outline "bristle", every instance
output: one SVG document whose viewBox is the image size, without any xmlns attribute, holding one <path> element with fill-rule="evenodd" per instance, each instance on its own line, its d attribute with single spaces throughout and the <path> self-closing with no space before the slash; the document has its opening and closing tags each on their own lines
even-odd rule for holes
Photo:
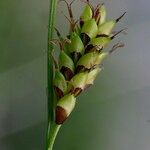
<svg viewBox="0 0 150 150">
<path fill-rule="evenodd" d="M 125 11 L 120 17 L 116 19 L 116 22 L 119 22 L 123 17 L 126 13 Z"/>
</svg>

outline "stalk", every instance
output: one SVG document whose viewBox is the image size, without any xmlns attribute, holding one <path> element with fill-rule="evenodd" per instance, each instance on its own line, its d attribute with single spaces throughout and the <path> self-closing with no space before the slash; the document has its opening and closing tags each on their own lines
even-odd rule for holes
<svg viewBox="0 0 150 150">
<path fill-rule="evenodd" d="M 52 124 L 51 124 L 49 137 L 48 140 L 49 141 L 48 150 L 52 150 L 53 148 L 54 143 L 58 132 L 61 126 L 62 125 L 58 125 L 54 123 Z"/>
<path fill-rule="evenodd" d="M 55 124 L 54 117 L 54 103 L 55 103 L 53 87 L 53 63 L 51 58 L 51 54 L 53 49 L 53 45 L 50 42 L 53 38 L 54 25 L 56 16 L 56 14 L 57 0 L 50 0 L 49 14 L 48 31 L 47 51 L 47 78 L 48 82 L 47 89 L 48 94 L 47 105 L 48 109 L 47 122 L 46 141 L 46 150 L 52 150 L 55 139 L 59 129 L 59 126 Z"/>
</svg>

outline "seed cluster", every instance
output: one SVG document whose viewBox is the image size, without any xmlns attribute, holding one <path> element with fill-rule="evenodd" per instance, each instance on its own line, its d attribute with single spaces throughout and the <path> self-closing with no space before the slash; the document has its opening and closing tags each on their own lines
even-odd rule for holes
<svg viewBox="0 0 150 150">
<path fill-rule="evenodd" d="M 66 38 L 62 38 L 58 30 L 56 29 L 57 34 L 59 38 L 60 51 L 58 61 L 54 60 L 55 64 L 54 87 L 57 99 L 58 99 L 55 110 L 55 120 L 56 124 L 62 124 L 68 117 L 74 108 L 76 101 L 76 97 L 83 91 L 93 84 L 96 77 L 102 69 L 101 65 L 104 59 L 117 48 L 123 46 L 122 44 L 118 44 L 114 45 L 112 49 L 107 52 L 102 50 L 106 47 L 107 43 L 108 44 L 114 39 L 116 35 L 123 31 L 123 30 L 116 33 L 112 33 L 112 30 L 115 26 L 118 21 L 123 17 L 125 13 L 118 18 L 114 20 L 106 21 L 106 9 L 104 4 L 99 5 L 95 8 L 87 1 L 83 11 L 80 17 L 79 21 L 74 21 L 71 9 L 71 4 L 69 4 L 65 1 L 68 7 L 70 18 L 70 29 L 69 34 Z"/>
</svg>

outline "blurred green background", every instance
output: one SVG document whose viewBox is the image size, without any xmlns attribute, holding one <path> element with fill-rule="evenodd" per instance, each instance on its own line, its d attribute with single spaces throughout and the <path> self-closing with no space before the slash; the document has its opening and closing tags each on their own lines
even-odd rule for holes
<svg viewBox="0 0 150 150">
<path fill-rule="evenodd" d="M 107 0 L 105 3 L 108 10 L 108 18 L 116 18 L 126 10 L 128 15 L 118 24 L 117 30 L 128 26 L 128 35 L 122 35 L 115 41 L 123 41 L 126 46 L 109 57 L 104 64 L 105 69 L 97 79 L 94 86 L 84 93 L 78 99 L 76 109 L 61 129 L 58 136 L 53 150 L 149 150 L 150 148 L 150 84 L 150 71 L 149 67 L 150 61 L 150 51 L 149 47 L 150 39 L 150 17 L 149 0 Z M 44 150 L 46 118 L 46 86 L 47 82 L 46 63 L 47 31 L 49 4 L 48 0 L 12 0 L 1 0 L 0 3 L 0 150 Z M 68 30 L 68 23 L 61 11 L 67 15 L 66 6 L 61 2 L 58 7 L 56 26 L 64 35 Z M 73 10 L 76 17 L 81 13 L 83 4 L 78 0 L 73 4 Z M 94 0 L 93 5 L 103 1 Z"/>
</svg>

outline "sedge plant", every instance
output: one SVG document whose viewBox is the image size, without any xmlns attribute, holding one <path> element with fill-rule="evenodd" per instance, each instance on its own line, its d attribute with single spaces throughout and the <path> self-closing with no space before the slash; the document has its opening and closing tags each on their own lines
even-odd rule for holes
<svg viewBox="0 0 150 150">
<path fill-rule="evenodd" d="M 113 46 L 111 50 L 107 51 L 105 49 L 109 44 L 119 33 L 124 31 L 124 29 L 117 32 L 113 32 L 113 29 L 120 20 L 125 14 L 124 12 L 120 17 L 112 20 L 107 20 L 107 13 L 106 8 L 104 4 L 98 4 L 95 8 L 88 0 L 84 1 L 85 7 L 84 5 L 83 11 L 77 20 L 74 19 L 73 13 L 71 7 L 73 0 L 70 4 L 65 0 L 59 0 L 61 1 L 66 2 L 69 14 L 69 18 L 67 17 L 69 21 L 70 28 L 68 30 L 67 37 L 62 37 L 59 31 L 54 26 L 55 17 L 56 13 L 57 0 L 51 0 L 50 3 L 49 28 L 48 29 L 48 84 L 48 119 L 46 139 L 46 150 L 52 150 L 55 139 L 60 128 L 64 123 L 70 115 L 75 107 L 78 96 L 93 84 L 97 76 L 102 70 L 102 66 L 103 60 L 107 57 L 118 48 L 125 45 L 121 43 L 118 43 Z M 57 43 L 59 47 L 59 55 L 56 59 L 54 56 L 54 47 Z M 57 32 L 58 39 L 54 41 L 53 36 L 54 30 Z"/>
</svg>

